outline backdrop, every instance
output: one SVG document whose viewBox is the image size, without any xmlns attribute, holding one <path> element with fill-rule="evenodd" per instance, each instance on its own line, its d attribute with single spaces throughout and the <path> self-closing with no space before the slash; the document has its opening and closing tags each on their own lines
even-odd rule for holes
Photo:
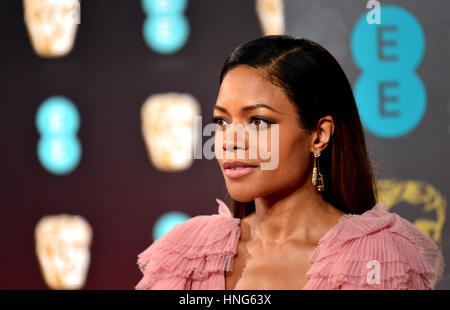
<svg viewBox="0 0 450 310">
<path fill-rule="evenodd" d="M 226 186 L 215 160 L 195 160 L 189 169 L 174 173 L 161 172 L 150 164 L 141 132 L 140 108 L 150 94 L 172 91 L 190 93 L 199 101 L 204 124 L 209 123 L 218 91 L 220 70 L 226 58 L 238 44 L 262 36 L 253 1 L 231 0 L 190 0 L 184 14 L 191 28 L 186 43 L 174 54 L 160 54 L 149 48 L 143 37 L 143 24 L 147 17 L 140 1 L 89 0 L 81 3 L 81 20 L 73 50 L 65 58 L 47 59 L 38 57 L 32 49 L 25 25 L 22 1 L 10 0 L 0 2 L 0 107 L 0 264 L 0 289 L 46 289 L 35 252 L 34 227 L 44 215 L 65 213 L 83 215 L 94 229 L 90 263 L 85 289 L 132 289 L 142 276 L 135 262 L 137 255 L 152 243 L 154 225 L 161 215 L 171 211 L 180 211 L 190 216 L 217 213 L 215 198 L 226 199 Z M 449 162 L 450 106 L 448 85 L 450 2 L 441 0 L 382 1 L 381 24 L 367 23 L 367 1 L 285 0 L 286 33 L 311 39 L 323 45 L 337 58 L 352 83 L 365 130 L 371 158 L 383 168 L 376 176 L 381 197 L 393 211 L 413 222 L 439 244 L 446 258 L 450 253 L 446 212 L 449 194 Z M 79 112 L 80 124 L 77 137 L 82 147 L 82 156 L 75 168 L 69 174 L 55 175 L 44 168 L 35 151 L 41 134 L 36 128 L 36 114 L 43 101 L 56 94 L 70 98 Z M 450 289 L 450 274 L 446 269 L 445 279 L 435 288 Z"/>
</svg>

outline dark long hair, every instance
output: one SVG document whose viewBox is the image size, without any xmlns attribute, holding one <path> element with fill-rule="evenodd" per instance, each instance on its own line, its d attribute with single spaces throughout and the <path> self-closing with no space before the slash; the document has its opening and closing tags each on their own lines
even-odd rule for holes
<svg viewBox="0 0 450 310">
<path fill-rule="evenodd" d="M 220 76 L 220 85 L 228 71 L 240 65 L 246 65 L 256 69 L 263 69 L 266 78 L 275 85 L 282 88 L 285 93 L 295 106 L 298 113 L 298 119 L 301 127 L 311 133 L 315 129 L 319 119 L 327 115 L 332 116 L 336 127 L 327 147 L 322 151 L 320 158 L 320 170 L 323 176 L 325 189 L 322 193 L 324 200 L 346 213 L 361 214 L 375 205 L 377 201 L 376 185 L 371 163 L 366 148 L 364 133 L 351 87 L 349 82 L 341 67 L 334 57 L 324 48 L 311 40 L 284 35 L 272 35 L 262 37 L 239 45 L 225 61 Z M 242 218 L 255 211 L 254 201 L 248 202 L 239 202 L 230 197 L 234 217 Z"/>
</svg>

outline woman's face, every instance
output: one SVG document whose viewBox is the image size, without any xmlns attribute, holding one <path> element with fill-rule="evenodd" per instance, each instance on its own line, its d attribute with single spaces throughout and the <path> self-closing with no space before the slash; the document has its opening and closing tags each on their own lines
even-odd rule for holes
<svg viewBox="0 0 450 310">
<path fill-rule="evenodd" d="M 221 84 L 214 112 L 214 118 L 218 126 L 215 137 L 215 153 L 225 179 L 229 194 L 236 200 L 243 202 L 248 202 L 257 198 L 287 193 L 302 186 L 309 178 L 312 162 L 312 154 L 314 150 L 313 137 L 300 127 L 295 108 L 292 102 L 287 98 L 282 89 L 263 78 L 263 71 L 242 65 L 229 71 L 225 76 Z M 235 136 L 228 134 L 233 126 L 247 126 L 245 131 L 237 131 Z M 253 167 L 231 169 L 226 166 L 238 160 L 237 166 L 251 166 Z M 274 130 L 278 126 L 278 133 Z"/>
</svg>

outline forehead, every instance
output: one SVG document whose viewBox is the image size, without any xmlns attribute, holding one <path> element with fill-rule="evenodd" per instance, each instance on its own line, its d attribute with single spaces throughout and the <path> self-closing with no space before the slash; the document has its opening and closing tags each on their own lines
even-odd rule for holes
<svg viewBox="0 0 450 310">
<path fill-rule="evenodd" d="M 290 111 L 292 105 L 282 89 L 272 83 L 264 77 L 264 71 L 261 69 L 255 69 L 245 65 L 241 65 L 229 71 L 225 76 L 220 87 L 219 94 L 217 100 L 217 104 L 223 107 L 240 106 L 252 104 L 257 102 L 269 105 L 280 111 Z"/>
</svg>

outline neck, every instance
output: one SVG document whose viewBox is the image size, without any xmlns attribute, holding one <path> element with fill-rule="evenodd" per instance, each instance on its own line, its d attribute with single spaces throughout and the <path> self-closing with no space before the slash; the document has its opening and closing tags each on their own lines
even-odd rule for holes
<svg viewBox="0 0 450 310">
<path fill-rule="evenodd" d="M 321 194 L 317 193 L 313 185 L 306 184 L 287 195 L 272 195 L 269 197 L 255 198 L 255 213 L 251 222 L 250 227 L 252 239 L 260 241 L 268 245 L 280 245 L 288 241 L 294 240 L 306 243 L 317 243 L 323 234 L 336 223 L 336 216 L 342 212 L 331 205 L 324 200 Z"/>
</svg>

